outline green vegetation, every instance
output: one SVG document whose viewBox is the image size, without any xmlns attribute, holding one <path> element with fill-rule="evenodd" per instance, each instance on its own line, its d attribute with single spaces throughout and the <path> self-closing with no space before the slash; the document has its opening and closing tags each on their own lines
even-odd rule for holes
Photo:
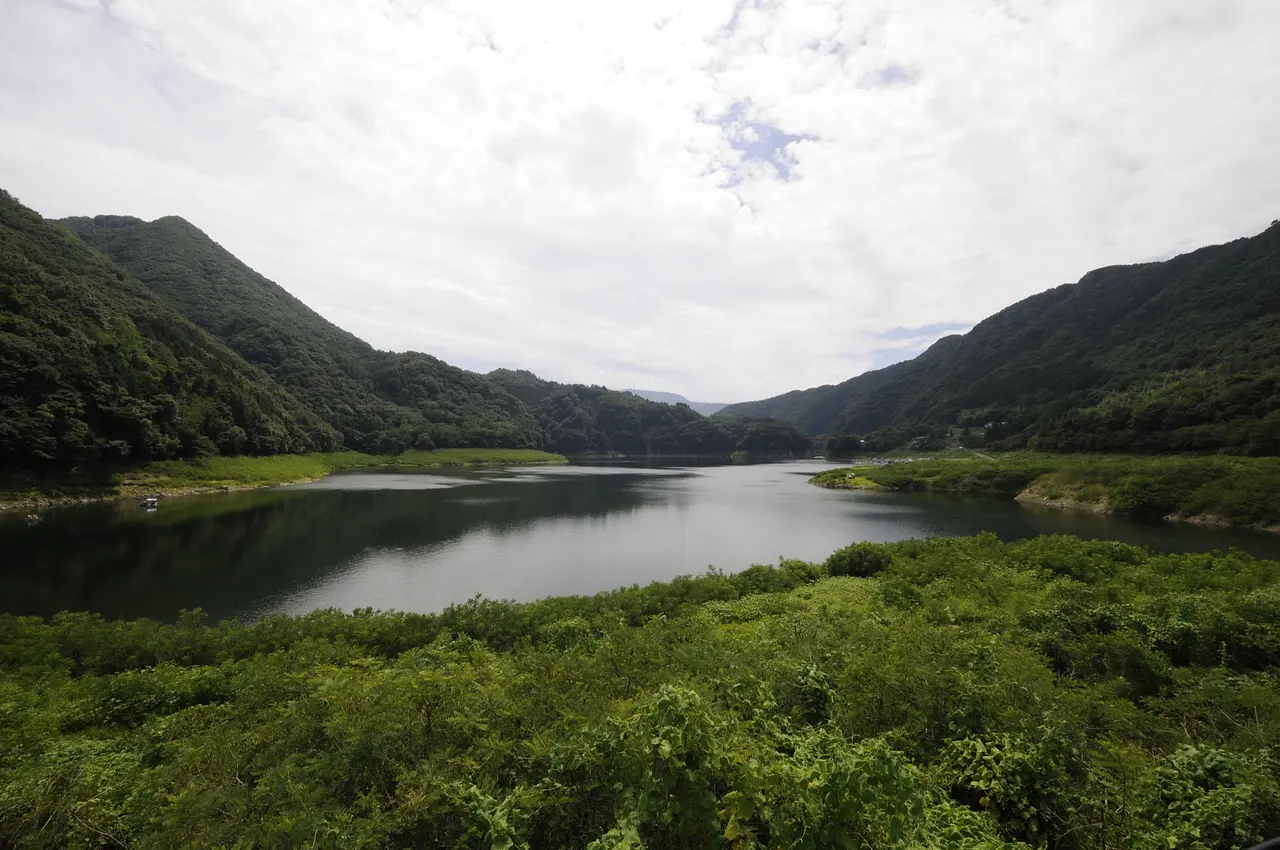
<svg viewBox="0 0 1280 850">
<path fill-rule="evenodd" d="M 128 216 L 65 219 L 62 223 L 131 273 L 176 310 L 272 376 L 342 434 L 343 445 L 355 450 L 394 454 L 411 448 L 456 447 L 542 448 L 544 444 L 539 428 L 525 407 L 479 376 L 424 354 L 381 352 L 331 323 L 276 284 L 249 268 L 194 226 L 174 216 L 148 223 Z"/>
<path fill-rule="evenodd" d="M 59 227 L 48 223 L 0 190 L 0 467 L 63 468 L 72 464 L 143 463 L 155 459 L 212 454 L 267 454 L 325 450 L 338 446 L 337 434 L 273 381 L 160 302 L 138 282 Z"/>
<path fill-rule="evenodd" d="M 879 467 L 854 467 L 835 469 L 822 472 L 810 479 L 810 483 L 829 489 L 841 489 L 870 490 L 885 489 L 885 487 L 867 474 Z"/>
<path fill-rule="evenodd" d="M 750 457 L 786 457 L 809 456 L 814 441 L 790 423 L 765 419 L 710 419 L 683 405 L 650 402 L 630 392 L 620 392 L 597 386 L 567 385 L 542 380 L 530 372 L 501 369 L 488 373 L 488 379 L 531 407 L 551 446 L 567 454 L 678 455 L 730 456 L 736 453 Z"/>
<path fill-rule="evenodd" d="M 274 389 L 319 428 L 328 422 L 324 443 L 259 452 L 255 445 L 186 447 L 159 457 L 268 453 L 338 447 L 386 455 L 437 448 L 545 449 L 571 453 L 706 454 L 794 455 L 808 452 L 811 442 L 796 428 L 781 422 L 705 423 L 687 406 L 663 405 L 602 388 L 553 384 L 530 374 L 499 370 L 487 377 L 459 369 L 426 354 L 381 352 L 323 318 L 276 284 L 253 271 L 191 224 L 173 216 L 149 222 L 122 216 L 65 219 L 62 224 L 119 265 L 116 276 L 134 276 L 157 297 L 279 383 Z M 104 268 L 113 268 L 100 257 L 81 250 Z"/>
<path fill-rule="evenodd" d="M 1246 458 L 1223 456 L 1144 457 L 1093 455 L 1058 455 L 1023 452 L 994 457 L 949 458 L 830 470 L 811 479 L 818 486 L 847 487 L 861 479 L 892 490 L 1018 497 L 1031 501 L 1141 516 L 1166 517 L 1245 526 L 1270 527 L 1280 525 L 1280 458 Z M 859 479 L 847 478 L 853 472 Z"/>
<path fill-rule="evenodd" d="M 568 460 L 561 455 L 535 450 L 481 449 L 439 449 L 432 451 L 410 451 L 392 456 L 347 452 L 318 453 L 261 457 L 213 457 L 190 460 L 159 461 L 140 467 L 99 477 L 62 476 L 57 482 L 16 478 L 0 485 L 0 506 L 67 500 L 130 497 L 151 494 L 175 495 L 209 490 L 254 488 L 315 480 L 332 473 L 356 469 L 461 467 L 465 466 L 563 463 Z"/>
<path fill-rule="evenodd" d="M 1078 284 L 1061 286 L 1019 302 L 976 325 L 967 335 L 947 337 L 913 360 L 856 377 L 841 384 L 794 392 L 763 401 L 729 406 L 717 416 L 769 416 L 785 419 L 812 433 L 833 436 L 831 446 L 882 451 L 915 441 L 924 449 L 958 441 L 963 445 L 1073 452 L 1133 452 L 1220 451 L 1248 455 L 1280 455 L 1280 259 L 1280 222 L 1257 236 L 1207 248 L 1163 262 L 1090 271 Z"/>
<path fill-rule="evenodd" d="M 588 847 L 1139 848 L 1240 848 L 1280 832 L 1280 565 L 1240 555 L 1158 555 L 1122 544 L 1051 537 L 1009 544 L 985 537 L 848 546 L 820 565 L 795 562 L 524 605 L 477 600 L 434 615 L 320 612 L 211 626 L 188 614 L 172 625 L 66 613 L 51 620 L 0 616 L 0 844 L 15 847 Z"/>
<path fill-rule="evenodd" d="M 394 456 L 377 456 L 354 452 L 345 452 L 259 458 L 212 458 L 195 461 L 171 461 L 152 464 L 138 471 L 117 476 L 116 482 L 126 494 L 138 491 L 172 492 L 195 488 L 204 489 L 223 487 L 256 487 L 319 479 L 332 473 L 357 469 L 388 468 L 430 468 L 458 466 L 539 464 L 567 462 L 563 456 L 537 450 L 503 449 L 440 449 L 432 451 L 410 451 Z"/>
<path fill-rule="evenodd" d="M 139 468 L 158 460 L 331 453 L 346 449 L 392 457 L 438 449 L 552 450 L 572 453 L 793 455 L 807 453 L 811 442 L 798 429 L 781 422 L 707 423 L 687 407 L 658 404 L 602 388 L 551 384 L 526 373 L 496 373 L 489 378 L 454 367 L 426 354 L 380 352 L 339 328 L 242 263 L 190 224 L 174 216 L 149 223 L 126 217 L 73 218 L 54 225 L 0 191 L 0 464 L 8 497 L 83 497 L 111 489 L 122 468 L 145 480 L 154 473 Z M 320 461 L 282 458 L 271 463 L 207 463 L 163 475 L 179 485 L 187 479 L 235 484 L 311 477 Z"/>
</svg>

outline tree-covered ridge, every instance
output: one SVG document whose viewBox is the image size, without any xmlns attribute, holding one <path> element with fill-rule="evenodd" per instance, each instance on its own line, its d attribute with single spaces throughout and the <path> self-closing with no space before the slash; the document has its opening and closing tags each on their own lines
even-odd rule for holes
<svg viewBox="0 0 1280 850">
<path fill-rule="evenodd" d="M 245 265 L 198 229 L 181 218 L 169 217 L 150 222 L 119 216 L 65 219 L 63 223 L 132 273 L 177 310 L 275 378 L 342 433 L 345 446 L 363 451 L 398 452 L 408 448 L 453 447 L 541 447 L 542 439 L 537 425 L 525 407 L 479 376 L 425 354 L 381 352 L 320 316 L 285 290 Z"/>
<path fill-rule="evenodd" d="M 58 226 L 48 222 L 0 190 L 0 466 L 63 466 L 76 463 L 134 463 L 157 459 L 215 454 L 267 454 L 332 449 L 339 443 L 336 433 L 272 380 L 159 301 L 137 280 Z"/>
<path fill-rule="evenodd" d="M 739 452 L 755 456 L 804 456 L 812 452 L 812 439 L 788 422 L 763 419 L 709 419 L 686 405 L 652 402 L 630 392 L 610 390 L 601 386 L 567 385 L 543 380 L 529 372 L 500 369 L 489 373 L 486 378 L 531 406 L 551 448 L 561 453 L 574 454 L 611 452 L 629 455 L 667 454 L 728 455 Z"/>
<path fill-rule="evenodd" d="M 1280 451 L 1280 406 L 1275 389 L 1280 360 L 1280 222 L 1257 236 L 1203 249 L 1164 262 L 1112 267 L 1090 272 L 1076 284 L 1061 286 L 1024 300 L 985 320 L 966 335 L 946 338 L 914 360 L 863 375 L 839 385 L 798 392 L 760 402 L 731 406 L 722 415 L 775 415 L 815 432 L 865 435 L 890 426 L 921 434 L 938 427 L 970 428 L 969 442 L 1015 447 L 1027 444 L 1049 449 L 1150 451 L 1207 450 L 1271 454 Z"/>
<path fill-rule="evenodd" d="M 1280 832 L 1280 565 L 1239 554 L 1159 555 L 1123 544 L 1050 537 L 1009 544 L 987 537 L 847 546 L 821 564 L 791 562 L 522 605 L 478 600 L 433 615 L 323 612 L 206 627 L 189 615 L 170 625 L 66 613 L 51 620 L 0 616 L 0 845 L 18 847 L 128 847 L 887 848 L 938 850 L 1243 848 Z"/>
</svg>

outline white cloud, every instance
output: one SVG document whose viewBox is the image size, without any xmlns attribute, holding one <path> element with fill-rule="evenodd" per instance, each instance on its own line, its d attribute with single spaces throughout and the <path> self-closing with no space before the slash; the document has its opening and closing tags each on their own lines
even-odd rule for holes
<svg viewBox="0 0 1280 850">
<path fill-rule="evenodd" d="M 663 388 L 693 398 L 744 399 L 842 379 L 933 338 L 933 332 L 884 334 L 884 329 L 969 324 L 1016 300 L 1106 264 L 1135 261 L 1253 233 L 1280 214 L 1280 64 L 1273 59 L 1280 7 L 1270 0 L 1001 0 L 769 0 L 630 4 L 301 0 L 10 0 L 0 6 L 0 184 L 45 214 L 180 214 L 336 322 L 384 348 L 424 350 L 469 368 L 526 367 L 553 379 Z M 797 136 L 775 158 L 750 146 Z"/>
</svg>

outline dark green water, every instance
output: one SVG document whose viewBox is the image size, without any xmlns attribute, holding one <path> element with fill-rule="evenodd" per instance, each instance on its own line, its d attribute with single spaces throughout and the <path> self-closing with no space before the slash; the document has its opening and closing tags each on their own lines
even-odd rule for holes
<svg viewBox="0 0 1280 850">
<path fill-rule="evenodd" d="M 214 617 L 251 617 L 274 611 L 299 613 L 323 606 L 433 611 L 475 595 L 528 600 L 555 594 L 588 593 L 717 567 L 729 572 L 784 556 L 817 560 L 853 540 L 881 541 L 993 531 L 1007 539 L 1057 532 L 1129 541 L 1165 550 L 1201 551 L 1234 546 L 1264 557 L 1280 558 L 1280 536 L 1154 524 L 1022 506 L 1012 502 L 821 490 L 805 480 L 829 464 L 811 462 L 687 467 L 568 466 L 441 475 L 418 473 L 356 473 L 298 487 L 162 501 L 159 510 L 148 514 L 134 504 L 104 504 L 48 511 L 34 526 L 19 515 L 0 516 L 0 609 L 13 613 L 47 615 L 63 610 L 91 610 L 112 617 L 174 618 L 180 609 L 202 607 Z"/>
</svg>

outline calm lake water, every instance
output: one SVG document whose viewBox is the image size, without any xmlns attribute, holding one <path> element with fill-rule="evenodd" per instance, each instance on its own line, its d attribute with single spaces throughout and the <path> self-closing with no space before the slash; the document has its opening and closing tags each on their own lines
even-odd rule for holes
<svg viewBox="0 0 1280 850">
<path fill-rule="evenodd" d="M 159 510 L 149 514 L 130 502 L 52 509 L 34 526 L 19 515 L 0 515 L 0 610 L 45 616 L 62 610 L 94 610 L 106 616 L 173 619 L 181 609 L 201 607 L 213 617 L 251 618 L 272 612 L 301 613 L 323 607 L 433 611 L 476 595 L 529 600 L 556 594 L 588 593 L 703 571 L 711 564 L 728 572 L 785 557 L 818 560 L 854 540 L 882 541 L 992 531 L 1007 539 L 1059 532 L 1139 543 L 1163 550 L 1203 551 L 1236 547 L 1262 557 L 1280 558 L 1280 536 L 1153 524 L 1020 505 L 1014 502 L 824 490 L 807 484 L 807 477 L 834 465 L 815 460 L 772 464 L 702 466 L 580 465 L 450 473 L 352 473 L 308 485 L 162 501 Z"/>
</svg>

